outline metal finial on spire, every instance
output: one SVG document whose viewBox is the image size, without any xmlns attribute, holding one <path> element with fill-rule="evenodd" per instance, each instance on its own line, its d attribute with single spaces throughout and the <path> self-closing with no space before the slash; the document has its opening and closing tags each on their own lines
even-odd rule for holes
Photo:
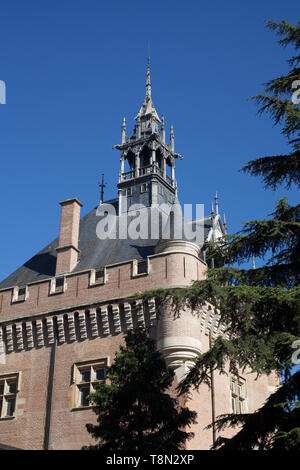
<svg viewBox="0 0 300 470">
<path fill-rule="evenodd" d="M 219 213 L 219 210 L 218 197 L 217 191 L 216 190 L 215 203 L 216 211 L 216 215 L 220 214 Z"/>
<path fill-rule="evenodd" d="M 104 196 L 104 189 L 106 186 L 106 184 L 104 182 L 104 172 L 102 175 L 102 180 L 100 184 L 99 182 L 99 187 L 101 188 L 100 193 L 100 204 L 104 203 L 103 202 Z"/>
<path fill-rule="evenodd" d="M 150 66 L 150 55 L 148 54 L 147 70 L 146 83 L 146 97 L 152 98 L 151 97 L 151 83 Z"/>
</svg>

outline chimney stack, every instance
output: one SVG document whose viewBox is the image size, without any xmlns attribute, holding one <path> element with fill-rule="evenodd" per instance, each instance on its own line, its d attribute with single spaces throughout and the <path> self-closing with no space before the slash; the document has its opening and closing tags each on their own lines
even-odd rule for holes
<svg viewBox="0 0 300 470">
<path fill-rule="evenodd" d="M 81 202 L 76 198 L 73 198 L 60 202 L 61 208 L 61 215 L 60 230 L 58 246 L 56 249 L 57 253 L 56 271 L 56 275 L 69 272 L 74 268 L 78 260 L 79 249 L 78 249 L 80 214 L 80 209 L 82 206 Z"/>
</svg>

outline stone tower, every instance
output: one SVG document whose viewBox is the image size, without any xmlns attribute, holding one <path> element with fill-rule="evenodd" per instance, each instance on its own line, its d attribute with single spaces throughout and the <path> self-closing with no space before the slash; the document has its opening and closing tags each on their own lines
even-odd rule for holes
<svg viewBox="0 0 300 470">
<path fill-rule="evenodd" d="M 160 287 L 186 287 L 196 280 L 205 279 L 207 266 L 202 246 L 204 241 L 217 239 L 227 231 L 218 211 L 218 197 L 210 215 L 187 222 L 178 208 L 177 184 L 175 178 L 175 160 L 182 157 L 174 151 L 174 131 L 171 125 L 170 142 L 166 143 L 164 118 L 158 116 L 151 97 L 150 64 L 148 59 L 145 99 L 136 118 L 136 123 L 132 137 L 126 138 L 126 123 L 123 119 L 121 144 L 114 147 L 121 152 L 121 167 L 117 186 L 118 194 L 116 198 L 102 203 L 80 219 L 81 202 L 75 197 L 61 202 L 61 219 L 59 236 L 0 283 L 0 444 L 23 449 L 79 449 L 92 441 L 85 427 L 86 423 L 96 422 L 96 416 L 87 397 L 105 377 L 105 370 L 112 362 L 122 343 L 126 330 L 137 325 L 148 325 L 167 364 L 176 371 L 176 380 L 180 381 L 186 372 L 187 364 L 184 359 L 192 359 L 209 348 L 209 342 L 224 331 L 217 312 L 208 304 L 197 316 L 188 311 L 181 312 L 180 318 L 175 321 L 167 307 L 157 322 L 155 299 L 145 303 L 128 300 L 135 293 Z M 213 441 L 212 432 L 203 429 L 218 414 L 247 410 L 251 412 L 261 405 L 276 384 L 273 378 L 264 377 L 256 381 L 254 375 L 243 372 L 237 377 L 215 375 L 213 395 L 205 385 L 191 394 L 190 408 L 198 412 L 198 424 L 193 427 L 195 439 L 187 444 L 190 449 L 208 449 Z M 113 230 L 101 238 L 99 228 L 109 209 L 114 215 L 114 224 L 118 229 L 126 219 L 126 237 L 112 236 Z M 178 231 L 178 225 L 187 228 L 203 228 L 203 238 L 200 242 L 187 236 L 185 230 Z M 140 226 L 143 236 L 134 238 L 127 233 L 132 226 Z"/>
</svg>

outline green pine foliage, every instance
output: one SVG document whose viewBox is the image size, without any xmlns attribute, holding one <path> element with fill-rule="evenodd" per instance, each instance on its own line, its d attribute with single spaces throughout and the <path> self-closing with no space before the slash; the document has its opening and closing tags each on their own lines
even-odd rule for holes
<svg viewBox="0 0 300 470">
<path fill-rule="evenodd" d="M 293 149 L 289 155 L 270 156 L 256 159 L 247 163 L 242 170 L 256 176 L 261 176 L 266 188 L 270 188 L 274 189 L 279 185 L 284 185 L 288 188 L 293 184 L 299 187 L 300 177 L 300 140 L 299 136 L 300 124 L 300 107 L 291 100 L 293 91 L 299 87 L 300 73 L 300 57 L 299 53 L 300 45 L 300 20 L 295 26 L 283 20 L 279 23 L 272 21 L 267 21 L 266 26 L 270 29 L 277 32 L 280 37 L 279 44 L 283 46 L 294 46 L 296 54 L 287 61 L 290 67 L 290 71 L 287 75 L 276 78 L 266 83 L 265 90 L 266 94 L 259 94 L 252 97 L 259 106 L 259 115 L 265 112 L 269 113 L 275 125 L 282 124 L 282 134 L 287 138 Z"/>
<path fill-rule="evenodd" d="M 292 374 L 293 341 L 300 339 L 300 289 L 299 285 L 300 269 L 300 205 L 290 206 L 285 198 L 277 202 L 274 212 L 266 219 L 247 222 L 238 234 L 228 236 L 216 243 L 207 245 L 207 258 L 218 260 L 216 269 L 208 269 L 206 280 L 195 282 L 191 287 L 182 289 L 160 289 L 142 294 L 145 300 L 156 297 L 159 310 L 166 303 L 170 304 L 176 318 L 185 306 L 197 312 L 208 302 L 218 309 L 229 339 L 219 336 L 208 351 L 198 357 L 188 375 L 179 386 L 180 393 L 187 393 L 191 387 L 198 388 L 202 382 L 210 385 L 211 369 L 223 373 L 231 372 L 236 375 L 238 369 L 251 371 L 257 375 L 275 373 L 284 376 L 283 384 L 267 399 L 265 404 L 253 414 L 231 414 L 219 417 L 214 425 L 220 433 L 226 426 L 239 426 L 236 435 L 230 439 L 218 438 L 213 449 L 283 449 L 287 450 L 300 449 L 300 372 Z M 279 184 L 288 187 L 292 185 L 300 186 L 300 106 L 291 100 L 293 82 L 300 79 L 300 20 L 295 26 L 283 20 L 279 23 L 268 21 L 265 25 L 280 36 L 279 42 L 282 46 L 293 45 L 297 53 L 288 62 L 290 69 L 288 74 L 266 83 L 265 94 L 252 97 L 260 107 L 259 113 L 268 112 L 275 125 L 281 125 L 283 134 L 293 149 L 289 155 L 269 156 L 248 162 L 242 171 L 261 177 L 266 188 L 275 189 Z M 267 259 L 259 269 L 240 269 L 226 266 L 251 261 L 253 256 L 262 260 Z"/>
<path fill-rule="evenodd" d="M 166 367 L 165 362 L 155 347 L 155 342 L 150 338 L 146 330 L 139 328 L 133 330 L 129 330 L 125 338 L 126 346 L 120 348 L 120 352 L 116 355 L 113 365 L 107 369 L 107 382 L 100 384 L 99 389 L 90 397 L 96 406 L 95 411 L 98 416 L 97 425 L 87 424 L 87 430 L 98 442 L 93 446 L 85 447 L 86 450 L 119 451 L 123 450 L 132 451 L 148 452 L 152 451 L 171 452 L 182 449 L 186 440 L 193 438 L 193 433 L 184 431 L 186 427 L 195 422 L 196 414 L 187 408 L 179 406 L 178 401 L 169 394 L 169 387 L 173 384 L 174 372 Z"/>
</svg>

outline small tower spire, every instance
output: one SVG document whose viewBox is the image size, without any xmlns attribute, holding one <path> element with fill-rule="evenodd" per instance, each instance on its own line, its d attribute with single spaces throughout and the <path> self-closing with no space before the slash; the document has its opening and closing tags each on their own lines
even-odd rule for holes
<svg viewBox="0 0 300 470">
<path fill-rule="evenodd" d="M 212 200 L 211 214 L 211 216 L 213 219 L 215 214 L 214 209 L 214 204 Z"/>
<path fill-rule="evenodd" d="M 122 143 L 123 145 L 126 141 L 126 121 L 125 117 L 123 117 L 122 132 Z"/>
<path fill-rule="evenodd" d="M 164 117 L 162 114 L 161 121 L 161 138 L 163 143 L 165 143 L 165 124 Z"/>
<path fill-rule="evenodd" d="M 170 135 L 170 144 L 172 152 L 174 152 L 174 131 L 173 124 L 171 124 Z"/>
<path fill-rule="evenodd" d="M 219 208 L 218 199 L 218 195 L 216 191 L 215 199 L 216 215 L 220 214 L 219 213 Z"/>
</svg>

